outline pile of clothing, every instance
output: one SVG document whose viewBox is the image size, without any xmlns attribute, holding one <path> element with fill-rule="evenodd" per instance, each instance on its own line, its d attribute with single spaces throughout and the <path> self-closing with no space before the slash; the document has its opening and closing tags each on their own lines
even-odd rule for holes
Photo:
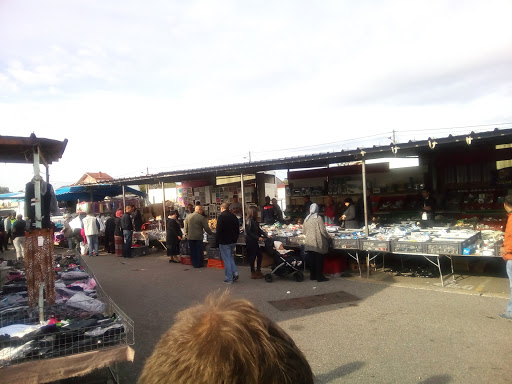
<svg viewBox="0 0 512 384">
<path fill-rule="evenodd" d="M 86 272 L 73 255 L 66 255 L 56 257 L 55 270 L 57 280 L 55 284 L 56 296 L 56 304 L 44 308 L 45 322 L 39 323 L 39 309 L 28 307 L 27 288 L 24 270 L 15 270 L 10 272 L 0 294 L 0 367 L 34 359 L 49 358 L 90 351 L 126 342 L 127 329 L 122 319 L 115 314 L 106 314 L 106 304 L 97 298 L 97 282 Z"/>
</svg>

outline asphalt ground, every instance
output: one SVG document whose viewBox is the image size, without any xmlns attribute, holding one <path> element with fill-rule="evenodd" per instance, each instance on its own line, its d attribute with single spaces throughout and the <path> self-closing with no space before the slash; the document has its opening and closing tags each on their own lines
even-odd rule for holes
<svg viewBox="0 0 512 384">
<path fill-rule="evenodd" d="M 119 364 L 121 383 L 135 383 L 147 358 L 163 333 L 172 325 L 174 316 L 181 310 L 201 301 L 210 293 L 228 289 L 233 296 L 247 298 L 288 332 L 305 354 L 319 383 L 511 383 L 512 367 L 509 361 L 512 354 L 512 322 L 497 317 L 505 308 L 509 296 L 508 281 L 497 260 L 482 273 L 457 272 L 455 281 L 442 288 L 439 279 L 396 276 L 395 272 L 397 261 L 389 260 L 388 272 L 373 271 L 369 279 L 355 274 L 350 277 L 332 277 L 330 281 L 322 283 L 307 280 L 296 282 L 291 278 L 275 278 L 273 283 L 267 283 L 263 280 L 250 280 L 249 266 L 239 266 L 240 280 L 229 287 L 223 284 L 223 270 L 206 268 L 196 269 L 186 265 L 170 263 L 161 250 L 142 257 L 125 259 L 102 253 L 97 257 L 84 257 L 84 261 L 93 270 L 103 289 L 135 322 L 135 362 Z M 316 295 L 341 291 L 357 296 L 358 301 L 287 311 L 278 311 L 269 301 Z M 65 382 L 82 383 L 98 382 L 94 375 Z"/>
<path fill-rule="evenodd" d="M 120 372 L 122 383 L 135 383 L 147 358 L 163 333 L 170 327 L 177 312 L 203 300 L 210 293 L 229 289 L 233 296 L 247 298 L 289 333 L 305 354 L 319 383 L 510 383 L 512 375 L 510 360 L 512 353 L 512 322 L 498 317 L 499 313 L 503 312 L 509 297 L 508 280 L 503 274 L 457 274 L 455 282 L 442 288 L 438 279 L 416 278 L 396 276 L 391 272 L 373 272 L 369 279 L 355 275 L 351 277 L 334 277 L 323 283 L 307 280 L 297 283 L 291 278 L 276 278 L 272 284 L 261 280 L 251 280 L 248 266 L 239 266 L 240 280 L 233 285 L 225 287 L 223 270 L 206 268 L 196 269 L 186 265 L 169 263 L 161 251 L 142 257 L 125 259 L 105 254 L 85 260 L 110 296 L 135 322 L 135 363 L 122 363 Z M 357 296 L 358 301 L 282 312 L 276 309 L 269 301 L 322 294 L 341 291 Z"/>
</svg>

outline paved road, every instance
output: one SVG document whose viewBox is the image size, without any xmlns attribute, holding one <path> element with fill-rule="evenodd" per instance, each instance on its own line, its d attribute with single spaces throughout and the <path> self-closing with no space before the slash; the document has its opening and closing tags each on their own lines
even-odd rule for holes
<svg viewBox="0 0 512 384">
<path fill-rule="evenodd" d="M 298 283 L 290 279 L 276 279 L 271 285 L 261 280 L 250 280 L 248 267 L 240 267 L 241 279 L 229 288 L 233 296 L 248 298 L 262 311 L 281 325 L 294 339 L 308 359 L 319 383 L 491 383 L 510 383 L 512 375 L 512 322 L 499 318 L 498 314 L 503 311 L 507 301 L 504 297 L 491 297 L 468 294 L 463 290 L 418 289 L 414 287 L 399 287 L 358 279 L 335 278 L 325 283 L 306 281 Z M 109 255 L 86 259 L 105 290 L 136 323 L 135 363 L 122 365 L 122 383 L 135 383 L 144 363 L 161 335 L 172 325 L 174 315 L 179 311 L 203 299 L 208 293 L 226 289 L 223 281 L 223 270 L 195 269 L 179 264 L 170 264 L 165 256 L 156 254 L 139 258 L 124 259 Z M 337 291 L 343 291 L 357 296 L 360 300 L 350 303 L 283 312 L 274 308 L 268 301 Z"/>
</svg>

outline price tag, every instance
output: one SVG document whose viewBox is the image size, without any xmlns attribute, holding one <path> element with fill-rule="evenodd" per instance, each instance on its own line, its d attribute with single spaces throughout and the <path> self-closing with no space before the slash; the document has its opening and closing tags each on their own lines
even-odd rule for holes
<svg viewBox="0 0 512 384">
<path fill-rule="evenodd" d="M 38 246 L 42 247 L 44 244 L 44 237 L 42 236 L 38 236 Z"/>
</svg>

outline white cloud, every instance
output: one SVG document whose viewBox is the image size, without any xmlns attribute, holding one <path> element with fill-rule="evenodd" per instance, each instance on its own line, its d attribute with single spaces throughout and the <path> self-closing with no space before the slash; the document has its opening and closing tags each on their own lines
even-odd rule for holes
<svg viewBox="0 0 512 384">
<path fill-rule="evenodd" d="M 315 3 L 300 1 L 270 1 L 259 3 L 224 1 L 116 1 L 19 0 L 0 4 L 0 111 L 3 134 L 29 135 L 33 130 L 37 135 L 70 140 L 62 162 L 53 166 L 57 180 L 75 181 L 85 170 L 100 170 L 119 176 L 147 168 L 161 169 L 223 159 L 236 159 L 251 149 L 255 157 L 273 154 L 265 151 L 296 147 L 333 142 L 395 130 L 417 130 L 511 121 L 512 83 L 511 64 L 512 30 L 508 27 L 512 6 L 510 1 L 392 1 L 380 2 L 326 1 Z M 128 164 L 114 161 L 118 148 L 141 151 L 141 157 Z M 85 149 L 108 148 L 94 153 L 84 165 Z M 200 141 L 200 149 L 190 156 L 192 142 Z"/>
</svg>

